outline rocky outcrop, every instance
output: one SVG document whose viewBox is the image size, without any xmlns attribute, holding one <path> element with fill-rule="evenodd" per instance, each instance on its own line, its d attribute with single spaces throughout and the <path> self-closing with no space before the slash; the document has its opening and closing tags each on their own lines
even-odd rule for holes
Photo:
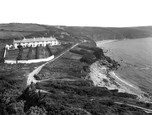
<svg viewBox="0 0 152 115">
<path fill-rule="evenodd" d="M 107 67 L 102 65 L 101 66 L 98 60 L 97 62 L 93 63 L 90 67 L 89 79 L 93 81 L 94 86 L 107 87 L 109 89 L 119 89 L 119 86 L 115 83 L 114 82 L 111 77 L 109 77 L 108 71 L 109 71 Z"/>
</svg>

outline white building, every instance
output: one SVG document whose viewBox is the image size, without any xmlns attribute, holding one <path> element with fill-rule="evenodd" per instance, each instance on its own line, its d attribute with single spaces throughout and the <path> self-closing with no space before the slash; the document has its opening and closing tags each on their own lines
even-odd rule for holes
<svg viewBox="0 0 152 115">
<path fill-rule="evenodd" d="M 22 45 L 22 47 L 31 47 L 29 46 L 36 47 L 38 44 L 38 46 L 42 45 L 40 46 L 46 46 L 47 44 L 51 46 L 56 45 L 60 45 L 59 41 L 55 38 L 53 37 L 42 37 L 38 38 L 29 38 L 27 39 L 25 38 L 21 40 L 14 40 L 13 45 L 16 50 L 18 45 Z"/>
</svg>

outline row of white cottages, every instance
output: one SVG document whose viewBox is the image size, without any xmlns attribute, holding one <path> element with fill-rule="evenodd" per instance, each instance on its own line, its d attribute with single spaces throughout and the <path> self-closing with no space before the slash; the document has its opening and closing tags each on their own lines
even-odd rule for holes
<svg viewBox="0 0 152 115">
<path fill-rule="evenodd" d="M 9 49 L 12 47 L 16 49 L 17 49 L 20 44 L 23 48 L 33 46 L 31 47 L 41 46 L 39 45 L 44 46 L 48 45 L 52 46 L 56 45 L 60 45 L 60 42 L 54 37 L 40 37 L 38 38 L 27 38 L 29 39 L 25 38 L 21 40 L 15 40 L 13 41 L 13 45 L 6 45 L 6 48 Z"/>
</svg>

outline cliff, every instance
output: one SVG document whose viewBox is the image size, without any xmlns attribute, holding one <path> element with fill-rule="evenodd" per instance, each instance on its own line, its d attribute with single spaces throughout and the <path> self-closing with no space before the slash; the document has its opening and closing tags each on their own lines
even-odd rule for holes
<svg viewBox="0 0 152 115">
<path fill-rule="evenodd" d="M 122 29 L 110 28 L 77 27 L 52 26 L 33 24 L 18 24 L 14 23 L 12 24 L 8 24 L 0 25 L 0 32 L 4 34 L 0 34 L 0 38 L 3 43 L 12 43 L 12 39 L 22 39 L 21 34 L 27 37 L 37 37 L 54 35 L 55 37 L 63 43 L 77 43 L 86 40 L 87 42 L 76 48 L 74 50 L 67 53 L 52 63 L 48 63 L 39 73 L 37 78 L 43 80 L 43 82 L 38 82 L 37 84 L 26 87 L 24 78 L 25 79 L 28 72 L 32 70 L 37 65 L 21 65 L 23 64 L 15 65 L 10 65 L 2 64 L 0 72 L 0 87 L 1 85 L 0 94 L 0 114 L 5 115 L 9 115 L 13 114 L 18 115 L 29 115 L 33 114 L 44 115 L 71 115 L 75 114 L 80 115 L 119 115 L 117 114 L 126 115 L 148 115 L 147 111 L 143 109 L 135 107 L 129 105 L 134 105 L 149 109 L 151 109 L 152 105 L 149 103 L 145 103 L 138 100 L 136 95 L 128 93 L 124 91 L 124 87 L 122 88 L 113 77 L 110 76 L 110 71 L 116 70 L 119 65 L 115 60 L 113 60 L 109 57 L 105 56 L 102 49 L 96 47 L 95 41 L 106 39 L 118 39 L 144 37 L 150 37 L 149 30 L 145 28 L 126 28 Z M 23 72 L 23 67 L 30 67 L 29 71 Z M 123 90 L 124 92 L 119 92 Z"/>
</svg>

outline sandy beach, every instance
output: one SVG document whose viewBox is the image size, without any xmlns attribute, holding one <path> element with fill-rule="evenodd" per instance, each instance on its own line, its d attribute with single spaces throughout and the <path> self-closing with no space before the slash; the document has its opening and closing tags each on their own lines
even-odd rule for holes
<svg viewBox="0 0 152 115">
<path fill-rule="evenodd" d="M 141 90 L 141 89 L 136 86 L 135 86 L 127 81 L 126 81 L 123 79 L 117 74 L 113 71 L 112 71 L 108 74 L 112 75 L 110 76 L 113 77 L 115 80 L 121 87 L 122 88 L 124 89 L 124 92 L 136 95 L 140 101 L 149 102 L 150 102 L 150 99 L 149 98 L 144 96 L 144 94 L 147 94 L 148 96 L 148 94 L 142 91 Z"/>
<path fill-rule="evenodd" d="M 133 94 L 140 95 L 143 93 L 140 89 L 127 81 L 124 80 L 117 75 L 116 74 L 114 71 L 112 71 L 108 73 L 112 76 L 110 77 L 113 77 L 118 84 L 124 89 L 125 89 L 125 92 Z"/>
<path fill-rule="evenodd" d="M 114 42 L 118 40 L 103 40 L 101 41 L 97 41 L 96 43 L 98 47 L 99 47 L 104 44 Z"/>
<path fill-rule="evenodd" d="M 117 89 L 119 91 L 117 92 L 122 92 L 132 94 L 137 96 L 140 101 L 149 102 L 149 98 L 148 98 L 144 96 L 145 92 L 142 91 L 137 87 L 125 80 L 121 78 L 118 74 L 113 71 L 108 72 L 106 66 L 102 66 L 98 63 L 100 62 L 97 62 L 93 64 L 90 67 L 91 73 L 90 71 L 89 79 L 93 81 L 94 86 L 105 87 L 109 89 L 110 90 L 111 90 Z M 114 80 L 110 79 L 113 78 Z"/>
<path fill-rule="evenodd" d="M 139 89 L 128 82 L 122 79 L 118 76 L 116 75 L 114 71 L 110 71 L 110 72 L 107 71 L 107 67 L 105 66 L 100 65 L 100 63 L 98 62 L 95 63 L 90 66 L 91 73 L 90 71 L 90 78 L 93 82 L 95 86 L 107 87 L 109 90 L 114 89 L 118 89 L 119 92 L 127 92 L 132 94 L 136 94 L 129 89 L 131 88 L 135 90 L 139 90 Z M 109 78 L 114 78 L 115 81 L 113 81 Z M 107 75 L 109 74 L 110 76 Z"/>
<path fill-rule="evenodd" d="M 118 80 L 116 81 L 120 80 L 119 81 L 129 86 L 130 87 L 134 88 L 135 89 L 139 89 L 128 82 L 117 76 L 114 71 L 111 71 L 110 74 L 112 76 L 116 79 Z"/>
<path fill-rule="evenodd" d="M 105 71 L 106 71 L 105 67 L 104 66 L 100 66 L 100 64 L 98 64 L 98 61 L 96 64 L 92 65 L 90 69 L 93 71 L 90 74 L 90 79 L 93 81 L 94 85 L 102 87 L 106 87 L 110 90 L 111 89 L 118 89 L 119 92 L 124 92 L 132 94 L 137 95 L 139 100 L 144 101 L 148 101 L 149 99 L 144 96 L 144 93 L 146 93 L 142 91 L 136 86 L 135 86 L 127 81 L 121 78 L 118 74 L 113 71 L 110 71 L 109 74 L 111 76 L 107 76 Z M 118 40 L 104 40 L 96 42 L 97 46 L 100 47 L 101 47 L 101 45 L 117 41 Z M 115 81 L 110 81 L 109 77 L 113 78 L 114 80 Z M 106 81 L 109 81 L 107 82 L 105 82 L 105 81 L 106 78 Z"/>
</svg>

